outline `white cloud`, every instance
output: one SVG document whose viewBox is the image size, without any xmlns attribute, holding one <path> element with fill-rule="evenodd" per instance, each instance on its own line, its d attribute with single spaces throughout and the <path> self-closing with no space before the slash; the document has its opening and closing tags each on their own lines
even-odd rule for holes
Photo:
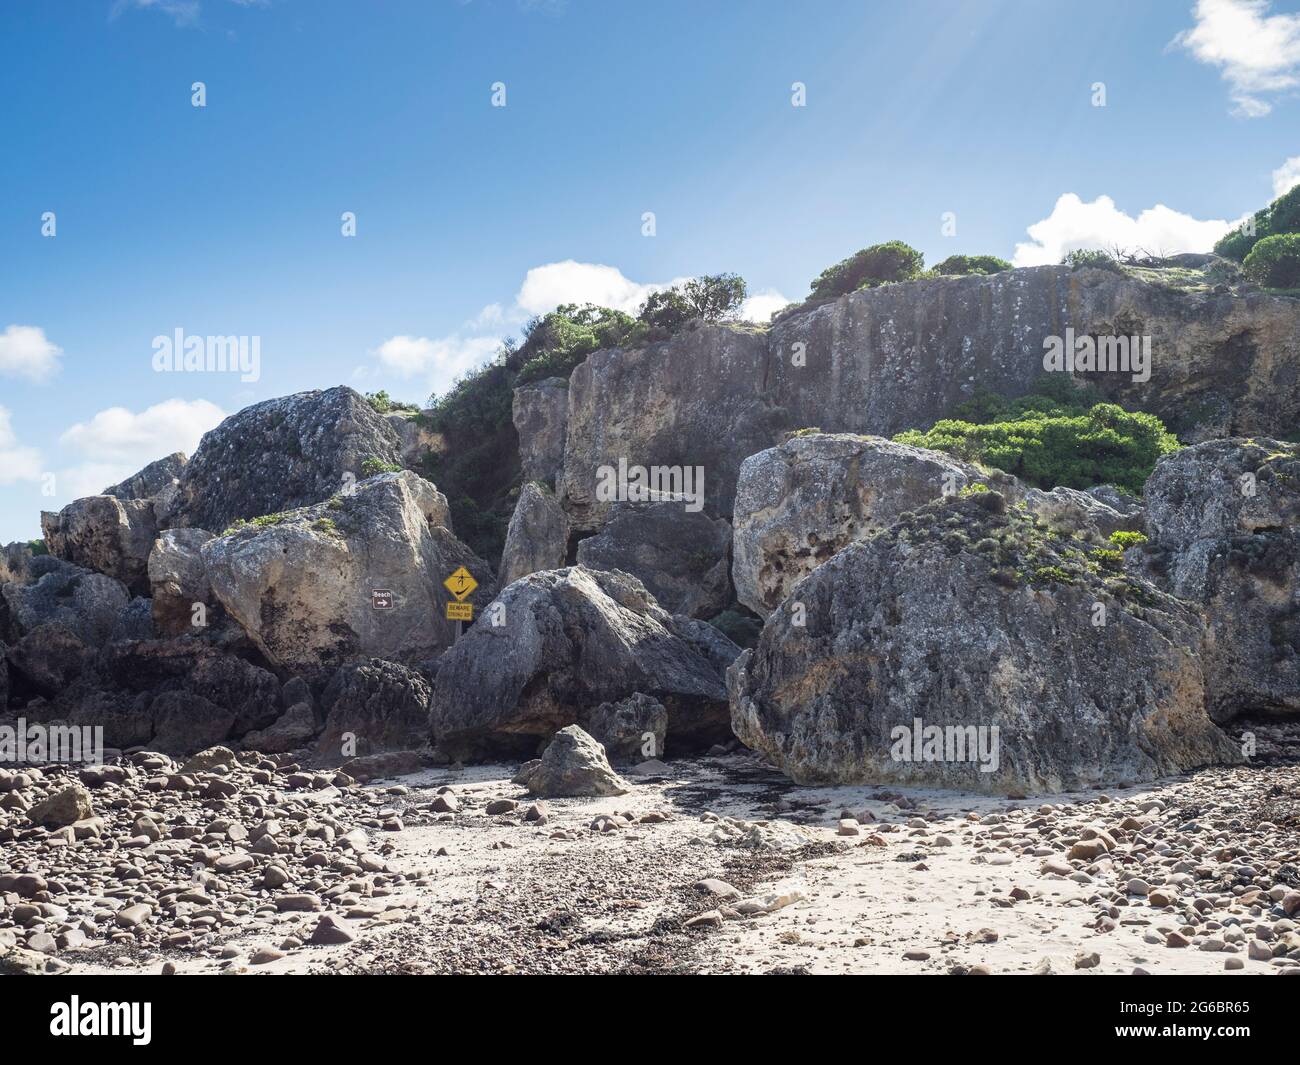
<svg viewBox="0 0 1300 1065">
<path fill-rule="evenodd" d="M 60 443 L 91 457 L 93 462 L 135 464 L 124 476 L 153 461 L 176 451 L 192 454 L 204 433 L 218 424 L 225 416 L 221 409 L 207 400 L 186 401 L 174 398 L 158 403 L 136 414 L 123 407 L 112 407 L 99 412 L 87 422 L 77 423 L 62 434 Z"/>
<path fill-rule="evenodd" d="M 38 383 L 48 380 L 57 372 L 62 349 L 50 342 L 40 327 L 9 324 L 0 338 L 0 375 L 23 377 Z"/>
<path fill-rule="evenodd" d="M 430 376 L 439 381 L 447 381 L 487 360 L 500 347 L 500 337 L 484 336 L 467 338 L 457 335 L 436 339 L 399 335 L 387 340 L 368 353 L 378 358 L 383 368 L 403 378 Z"/>
<path fill-rule="evenodd" d="M 0 406 L 0 485 L 11 485 L 21 481 L 39 481 L 42 474 L 41 455 L 39 449 L 20 446 L 16 434 L 13 430 L 11 412 L 7 409 Z"/>
<path fill-rule="evenodd" d="M 1271 13 L 1272 0 L 1198 0 L 1193 10 L 1194 26 L 1178 34 L 1171 44 L 1185 49 L 1198 61 L 1219 68 L 1234 104 L 1233 113 L 1246 118 L 1260 117 L 1271 112 L 1272 104 L 1262 97 L 1290 91 L 1300 86 L 1300 14 Z"/>
<path fill-rule="evenodd" d="M 1208 252 L 1233 223 L 1223 220 L 1201 220 L 1161 205 L 1144 210 L 1135 218 L 1119 210 L 1109 196 L 1100 196 L 1089 204 L 1073 193 L 1060 196 L 1048 217 L 1027 227 L 1031 242 L 1017 244 L 1012 265 L 1019 267 L 1053 264 L 1061 261 L 1068 252 L 1079 249 L 1123 250 L 1168 255 L 1184 252 Z"/>
<path fill-rule="evenodd" d="M 765 324 L 770 319 L 771 315 L 792 302 L 774 289 L 763 289 L 751 295 L 742 303 L 739 313 L 741 319 L 761 324 Z"/>
<path fill-rule="evenodd" d="M 639 284 L 625 277 L 618 268 L 606 265 L 565 260 L 532 268 L 527 273 L 516 297 L 516 306 L 526 315 L 544 314 L 565 303 L 589 303 L 635 314 L 650 293 L 665 290 L 690 278 L 680 278 L 664 283 Z"/>
<path fill-rule="evenodd" d="M 102 493 L 105 488 L 120 483 L 137 472 L 140 467 L 132 464 L 117 464 L 89 462 L 60 470 L 57 475 L 56 482 L 60 500 L 74 500 Z"/>
<path fill-rule="evenodd" d="M 1281 196 L 1300 183 L 1300 155 L 1289 158 L 1277 169 L 1272 172 L 1273 192 L 1275 197 Z"/>
</svg>

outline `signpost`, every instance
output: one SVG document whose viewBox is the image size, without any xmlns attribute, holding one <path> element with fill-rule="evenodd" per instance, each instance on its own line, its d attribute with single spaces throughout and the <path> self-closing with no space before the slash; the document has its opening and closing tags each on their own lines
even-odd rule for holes
<svg viewBox="0 0 1300 1065">
<path fill-rule="evenodd" d="M 472 574 L 462 565 L 446 578 L 443 583 L 456 602 L 446 604 L 446 618 L 457 622 L 457 640 L 462 633 L 464 621 L 473 621 L 473 604 L 463 602 L 479 586 Z"/>
</svg>

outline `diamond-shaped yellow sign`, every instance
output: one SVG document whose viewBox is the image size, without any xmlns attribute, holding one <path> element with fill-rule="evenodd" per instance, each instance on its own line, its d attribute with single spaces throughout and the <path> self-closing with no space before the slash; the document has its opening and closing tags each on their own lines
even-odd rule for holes
<svg viewBox="0 0 1300 1065">
<path fill-rule="evenodd" d="M 465 567 L 461 566 L 444 580 L 444 585 L 459 603 L 465 599 L 478 587 L 478 583 Z"/>
</svg>

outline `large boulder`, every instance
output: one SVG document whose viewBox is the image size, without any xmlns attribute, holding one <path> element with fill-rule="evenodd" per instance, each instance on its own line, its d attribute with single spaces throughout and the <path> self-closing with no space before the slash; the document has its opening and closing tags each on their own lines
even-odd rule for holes
<svg viewBox="0 0 1300 1065">
<path fill-rule="evenodd" d="M 117 484 L 104 489 L 101 494 L 113 496 L 122 500 L 154 499 L 174 486 L 181 476 L 187 461 L 185 454 L 177 452 L 149 464 L 132 476 Z"/>
<path fill-rule="evenodd" d="M 7 583 L 0 590 L 5 602 L 12 637 L 16 638 L 47 624 L 62 625 L 88 646 L 99 647 L 109 639 L 120 615 L 131 599 L 125 586 L 116 579 L 49 556 L 42 556 L 32 560 L 28 574 L 36 579 L 29 584 Z"/>
<path fill-rule="evenodd" d="M 420 674 L 395 662 L 373 658 L 362 662 L 350 663 L 339 669 L 326 687 L 321 699 L 326 722 L 315 747 L 320 757 L 337 762 L 347 758 L 418 747 L 428 741 L 430 685 Z"/>
<path fill-rule="evenodd" d="M 616 796 L 631 792 L 631 786 L 611 767 L 603 746 L 576 724 L 558 731 L 536 765 L 527 767 L 521 774 L 521 781 L 532 794 L 543 798 Z"/>
<path fill-rule="evenodd" d="M 565 378 L 555 377 L 518 387 L 513 391 L 512 420 L 518 435 L 523 476 L 526 481 L 537 480 L 552 486 L 563 462 L 568 414 L 568 382 Z"/>
<path fill-rule="evenodd" d="M 215 534 L 199 528 L 179 528 L 165 531 L 155 541 L 149 556 L 147 570 L 151 590 L 153 617 L 160 633 L 165 636 L 178 636 L 194 631 L 196 616 L 208 622 L 215 619 L 205 617 L 219 606 L 213 594 L 201 553 L 203 545 L 214 538 Z M 196 614 L 195 608 L 200 604 L 204 608 L 201 614 Z"/>
<path fill-rule="evenodd" d="M 938 451 L 895 443 L 878 436 L 799 432 L 779 446 L 752 455 L 742 464 L 736 493 L 733 575 L 739 601 L 763 617 L 776 608 L 798 581 L 851 542 L 871 536 L 909 512 L 948 495 L 992 488 L 1041 517 L 1053 528 L 1099 543 L 1117 529 L 1138 530 L 1141 526 L 1141 508 L 1121 503 L 1117 493 L 1110 495 L 1124 511 L 1117 510 L 1092 493 L 1058 486 L 1050 492 L 1022 485 L 1015 477 L 995 469 L 983 469 Z"/>
<path fill-rule="evenodd" d="M 668 713 L 668 735 L 683 748 L 710 743 L 728 734 L 724 669 L 738 649 L 705 623 L 670 615 L 657 605 L 641 583 L 625 573 L 572 567 L 531 574 L 504 589 L 486 617 L 442 656 L 435 680 L 431 708 L 432 729 L 437 746 L 452 757 L 479 757 L 493 753 L 533 754 L 540 739 L 578 721 L 585 709 L 641 692 L 661 702 Z"/>
<path fill-rule="evenodd" d="M 399 660 L 426 660 L 450 644 L 456 635 L 455 623 L 446 620 L 445 607 L 452 598 L 442 582 L 463 565 L 480 584 L 468 602 L 479 607 L 491 599 L 494 588 L 490 567 L 450 533 L 447 500 L 434 486 L 409 471 L 376 475 L 328 502 L 248 524 L 203 544 L 200 551 L 215 596 L 272 664 L 306 674 L 335 669 L 344 662 L 370 656 Z"/>
<path fill-rule="evenodd" d="M 1300 445 L 1259 438 L 1205 442 L 1162 458 L 1145 486 L 1149 548 L 1127 553 L 1136 569 L 1152 575 L 1166 590 L 1199 606 L 1207 619 L 1208 633 L 1204 652 L 1210 713 L 1215 720 L 1226 721 L 1243 712 L 1300 714 L 1300 473 Z"/>
<path fill-rule="evenodd" d="M 745 652 L 728 674 L 735 734 L 800 783 L 882 783 L 947 787 L 991 793 L 1048 792 L 1147 780 L 1206 764 L 1240 762 L 1240 754 L 1207 716 L 1200 650 L 1204 626 L 1194 610 L 1142 580 L 1112 571 L 1113 559 L 1047 530 L 1046 524 L 988 492 L 932 504 L 869 539 L 853 543 L 809 575 L 767 621 L 756 650 Z"/>
<path fill-rule="evenodd" d="M 147 562 L 158 528 L 152 500 L 122 499 L 107 494 L 78 499 L 58 512 L 43 512 L 41 518 L 45 543 L 51 555 L 120 580 L 131 591 L 141 595 L 148 592 Z"/>
<path fill-rule="evenodd" d="M 361 395 L 345 386 L 327 390 L 305 392 L 258 403 L 234 414 L 206 433 L 180 478 L 175 524 L 223 531 L 242 518 L 246 520 L 320 503 L 366 476 L 367 459 L 393 466 L 400 460 L 398 435 Z"/>
<path fill-rule="evenodd" d="M 890 442 L 879 437 L 814 432 L 797 434 L 778 446 L 752 455 L 742 463 L 736 492 L 733 573 L 738 600 L 761 616 L 769 614 L 802 578 L 847 545 L 892 525 L 902 514 L 989 479 L 976 467 L 939 452 Z"/>
<path fill-rule="evenodd" d="M 569 533 L 568 519 L 552 492 L 531 481 L 523 485 L 508 527 L 500 568 L 500 582 L 503 587 L 528 574 L 542 570 L 561 568 L 565 564 Z"/>
<path fill-rule="evenodd" d="M 732 531 L 726 519 L 712 518 L 702 511 L 690 511 L 680 500 L 643 503 L 619 503 L 611 509 L 599 533 L 581 540 L 577 549 L 577 563 L 593 569 L 622 570 L 638 578 L 667 612 L 695 617 L 710 617 L 724 610 L 731 601 L 730 554 Z"/>
</svg>

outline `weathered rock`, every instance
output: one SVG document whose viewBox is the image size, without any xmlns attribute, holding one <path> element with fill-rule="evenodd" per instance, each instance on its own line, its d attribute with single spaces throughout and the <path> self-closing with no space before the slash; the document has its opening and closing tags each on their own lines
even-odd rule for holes
<svg viewBox="0 0 1300 1065">
<path fill-rule="evenodd" d="M 536 766 L 524 782 L 530 793 L 542 797 L 609 796 L 629 793 L 632 787 L 612 769 L 603 747 L 580 727 L 572 725 L 557 732 Z"/>
<path fill-rule="evenodd" d="M 731 599 L 730 559 L 731 527 L 725 519 L 712 519 L 702 511 L 689 511 L 682 502 L 665 501 L 646 503 L 622 503 L 612 507 L 600 532 L 578 543 L 577 562 L 592 569 L 621 570 L 638 578 L 667 612 L 695 617 L 710 617 L 725 609 Z"/>
<path fill-rule="evenodd" d="M 164 531 L 155 541 L 148 558 L 147 569 L 151 591 L 153 616 L 160 634 L 167 636 L 177 636 L 195 631 L 196 605 L 203 605 L 203 612 L 197 616 L 203 620 L 211 620 L 206 616 L 218 607 L 209 582 L 201 553 L 202 546 L 215 537 L 213 533 L 197 528 L 180 528 Z"/>
<path fill-rule="evenodd" d="M 729 517 L 739 468 L 743 458 L 775 443 L 780 430 L 791 427 L 787 412 L 774 409 L 767 400 L 765 384 L 768 349 L 765 334 L 731 326 L 701 326 L 641 349 L 613 349 L 594 352 L 570 376 L 564 460 L 556 489 L 575 529 L 598 530 L 611 504 L 596 497 L 601 466 L 617 469 L 621 458 L 630 466 L 704 467 L 703 498 L 707 512 Z"/>
<path fill-rule="evenodd" d="M 29 565 L 35 554 L 30 544 L 26 542 L 13 542 L 0 549 L 0 585 L 11 581 L 26 582 Z"/>
<path fill-rule="evenodd" d="M 175 524 L 221 531 L 240 521 L 321 503 L 364 477 L 366 459 L 394 465 L 400 459 L 397 435 L 361 395 L 346 386 L 327 390 L 304 392 L 255 404 L 229 417 L 207 433 L 181 475 Z"/>
<path fill-rule="evenodd" d="M 569 533 L 568 520 L 553 493 L 530 481 L 523 485 L 508 527 L 500 569 L 500 579 L 503 587 L 526 575 L 543 570 L 561 568 L 565 563 Z"/>
<path fill-rule="evenodd" d="M 136 596 L 118 614 L 109 638 L 110 642 L 126 640 L 146 640 L 156 638 L 158 634 L 152 617 L 152 600 L 146 597 Z"/>
<path fill-rule="evenodd" d="M 36 824 L 53 829 L 64 827 L 93 816 L 93 808 L 90 793 L 79 783 L 72 783 L 30 808 L 27 812 L 28 819 Z"/>
<path fill-rule="evenodd" d="M 1031 512 L 1040 517 L 1053 529 L 1081 536 L 1094 543 L 1101 543 L 1118 531 L 1141 531 L 1143 524 L 1141 507 L 1122 502 L 1122 495 L 1112 488 L 1113 498 L 1107 493 L 1098 494 L 1095 490 L 1085 491 L 1059 486 L 1049 491 L 1028 487 L 1021 488 L 1019 498 Z M 1123 509 L 1118 509 L 1105 502 L 1103 496 L 1115 499 Z"/>
<path fill-rule="evenodd" d="M 640 762 L 647 758 L 658 757 L 664 753 L 668 719 L 667 711 L 658 700 L 637 692 L 620 701 L 603 703 L 585 713 L 580 723 L 587 732 L 603 745 L 610 759 L 615 761 Z"/>
<path fill-rule="evenodd" d="M 1153 576 L 1164 588 L 1202 608 L 1209 626 L 1204 654 L 1210 715 L 1224 722 L 1243 712 L 1300 714 L 1300 604 L 1294 591 L 1300 584 L 1300 446 L 1262 438 L 1205 442 L 1163 457 L 1148 480 L 1145 491 L 1150 552 L 1129 551 L 1134 568 Z"/>
<path fill-rule="evenodd" d="M 148 594 L 147 560 L 158 530 L 153 504 L 150 500 L 134 499 L 122 500 L 110 495 L 99 495 L 78 499 L 58 512 L 42 512 L 41 519 L 46 546 L 53 556 L 119 580 L 131 591 L 140 594 Z"/>
<path fill-rule="evenodd" d="M 518 435 L 524 481 L 538 480 L 553 486 L 563 460 L 568 412 L 568 380 L 556 377 L 517 387 L 513 392 L 512 420 Z"/>
<path fill-rule="evenodd" d="M 560 492 L 576 528 L 597 528 L 604 508 L 595 499 L 596 469 L 625 457 L 630 464 L 704 465 L 708 478 L 707 499 L 711 512 L 727 518 L 740 465 L 746 457 L 778 443 L 781 433 L 816 425 L 827 431 L 893 435 L 907 428 L 926 428 L 983 389 L 1014 398 L 1032 390 L 1043 372 L 1044 339 L 1049 335 L 1150 336 L 1157 353 L 1149 382 L 1134 382 L 1131 374 L 1102 372 L 1086 375 L 1107 397 L 1157 414 L 1185 440 L 1238 434 L 1283 434 L 1300 422 L 1300 302 L 1256 293 L 1181 291 L 1113 271 L 1046 266 L 982 276 L 946 277 L 856 291 L 833 301 L 783 314 L 764 335 L 736 326 L 700 327 L 646 348 L 596 352 L 570 376 L 569 417 Z"/>
<path fill-rule="evenodd" d="M 1204 628 L 1194 611 L 1138 578 L 1111 576 L 1075 540 L 1045 533 L 1030 517 L 991 491 L 927 506 L 909 520 L 846 548 L 805 579 L 765 626 L 756 651 L 745 652 L 729 672 L 733 727 L 737 736 L 800 783 L 893 783 L 950 787 L 994 793 L 1052 791 L 1150 779 L 1207 764 L 1240 762 L 1240 754 L 1206 716 L 1199 652 Z M 1104 624 L 1094 625 L 1096 603 L 1104 607 Z"/>
<path fill-rule="evenodd" d="M 253 523 L 202 545 L 202 557 L 215 595 L 271 663 L 303 673 L 334 668 L 349 660 L 372 656 L 408 661 L 429 658 L 454 641 L 455 625 L 444 617 L 450 596 L 442 582 L 461 566 L 468 568 L 480 585 L 467 601 L 480 608 L 492 598 L 493 582 L 490 567 L 451 534 L 445 496 L 409 470 L 373 476 L 328 503 L 288 513 L 275 522 Z"/>
<path fill-rule="evenodd" d="M 15 637 L 28 633 L 45 624 L 62 625 L 88 646 L 99 647 L 110 638 L 119 616 L 130 600 L 127 590 L 119 580 L 46 556 L 32 560 L 31 573 L 38 578 L 31 584 L 8 583 L 0 590 L 8 609 L 9 623 Z"/>
<path fill-rule="evenodd" d="M 345 735 L 351 735 L 353 745 L 351 755 L 364 756 L 385 751 L 410 749 L 428 741 L 430 686 L 421 675 L 397 663 L 376 658 L 362 662 L 347 664 L 337 671 L 324 691 L 321 701 L 326 723 L 315 748 L 322 758 L 339 760 L 343 752 Z"/>
<path fill-rule="evenodd" d="M 97 658 L 96 669 L 105 690 L 97 695 L 110 700 L 118 693 L 119 706 L 129 704 L 152 723 L 158 745 L 175 754 L 193 752 L 229 736 L 237 736 L 270 726 L 280 715 L 279 684 L 272 673 L 192 638 L 166 641 L 145 641 L 108 645 Z M 74 708 L 69 719 L 79 721 L 105 709 L 102 702 L 72 690 L 64 697 Z"/>
<path fill-rule="evenodd" d="M 245 749 L 271 753 L 282 753 L 297 750 L 305 746 L 317 731 L 317 722 L 311 706 L 305 702 L 292 705 L 267 729 L 251 731 L 243 736 L 242 745 Z"/>
<path fill-rule="evenodd" d="M 894 443 L 878 437 L 817 433 L 797 434 L 779 446 L 751 455 L 742 463 L 736 492 L 733 574 L 739 601 L 764 617 L 782 601 L 797 582 L 844 547 L 893 524 L 903 514 L 974 484 L 990 481 L 979 469 L 936 451 Z M 1002 475 L 999 484 L 1013 480 Z"/>
<path fill-rule="evenodd" d="M 7 650 L 7 657 L 15 672 L 20 675 L 38 692 L 47 696 L 55 696 L 92 667 L 95 652 L 65 626 L 57 623 L 43 624 L 29 632 Z"/>
<path fill-rule="evenodd" d="M 432 725 L 438 747 L 453 757 L 472 757 L 496 750 L 528 755 L 539 739 L 577 721 L 582 709 L 642 692 L 661 702 L 667 710 L 670 734 L 685 747 L 713 742 L 727 734 L 722 659 L 739 651 L 706 623 L 671 616 L 656 605 L 639 581 L 625 574 L 574 567 L 530 575 L 508 586 L 497 599 L 503 625 L 477 624 L 441 658 L 430 708 Z"/>
<path fill-rule="evenodd" d="M 149 464 L 132 476 L 117 484 L 104 489 L 101 494 L 115 497 L 122 500 L 134 500 L 153 499 L 176 484 L 183 472 L 187 461 L 185 454 L 177 452 Z"/>
<path fill-rule="evenodd" d="M 418 471 L 422 467 L 425 457 L 438 444 L 437 435 L 423 426 L 419 416 L 414 411 L 392 411 L 383 417 L 398 438 L 400 461 L 405 468 Z"/>
</svg>

